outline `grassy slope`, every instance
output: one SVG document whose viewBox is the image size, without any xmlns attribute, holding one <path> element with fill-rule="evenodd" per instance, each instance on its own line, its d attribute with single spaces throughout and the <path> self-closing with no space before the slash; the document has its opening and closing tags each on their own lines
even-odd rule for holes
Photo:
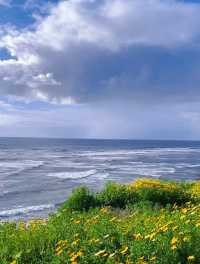
<svg viewBox="0 0 200 264">
<path fill-rule="evenodd" d="M 200 194 L 200 183 L 184 184 L 142 179 L 137 181 L 131 185 L 127 185 L 109 184 L 101 194 L 92 194 L 87 189 L 83 188 L 76 190 L 65 204 L 56 214 L 49 217 L 48 221 L 44 220 L 34 220 L 26 224 L 22 222 L 20 224 L 12 223 L 3 224 L 0 228 L 0 264 L 13 263 L 25 263 L 29 264 L 34 263 L 74 263 L 133 263 L 142 264 L 153 263 L 157 264 L 200 263 L 200 206 L 199 202 Z"/>
</svg>

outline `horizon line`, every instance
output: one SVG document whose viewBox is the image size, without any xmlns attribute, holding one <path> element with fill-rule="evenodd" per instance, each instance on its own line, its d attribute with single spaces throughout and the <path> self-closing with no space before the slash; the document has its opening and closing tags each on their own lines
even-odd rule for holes
<svg viewBox="0 0 200 264">
<path fill-rule="evenodd" d="M 179 141 L 190 142 L 200 142 L 200 139 L 158 139 L 160 138 L 156 139 L 148 138 L 150 139 L 144 138 L 89 138 L 63 137 L 52 137 L 38 136 L 32 137 L 34 136 L 0 136 L 0 139 L 46 139 L 63 140 L 97 140 L 102 141 L 100 140 L 109 141 L 130 141 L 176 141 L 181 142 Z"/>
</svg>

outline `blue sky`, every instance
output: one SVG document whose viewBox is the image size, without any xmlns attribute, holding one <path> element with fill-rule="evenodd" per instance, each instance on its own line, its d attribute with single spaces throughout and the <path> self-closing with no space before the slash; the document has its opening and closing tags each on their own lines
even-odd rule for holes
<svg viewBox="0 0 200 264">
<path fill-rule="evenodd" d="M 200 49 L 199 45 L 200 35 L 200 1 L 164 0 L 77 0 L 62 1 L 54 0 L 49 1 L 31 0 L 0 0 L 0 136 L 70 137 L 87 138 L 131 138 L 154 139 L 200 139 Z"/>
</svg>

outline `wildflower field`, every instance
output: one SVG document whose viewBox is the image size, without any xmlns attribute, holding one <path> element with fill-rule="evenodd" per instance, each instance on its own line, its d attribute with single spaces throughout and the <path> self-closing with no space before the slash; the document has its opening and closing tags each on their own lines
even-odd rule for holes
<svg viewBox="0 0 200 264">
<path fill-rule="evenodd" d="M 176 264 L 193 263 L 200 264 L 200 182 L 187 183 L 145 179 L 140 179 L 129 185 L 110 183 L 100 193 L 93 193 L 83 187 L 76 189 L 71 196 L 58 211 L 47 219 L 32 220 L 28 222 L 6 223 L 0 225 L 0 264 L 15 263 L 35 264 L 46 263 L 59 264 L 69 263 L 73 264 L 80 263 L 103 263 L 112 264 L 116 263 L 155 264 Z"/>
</svg>

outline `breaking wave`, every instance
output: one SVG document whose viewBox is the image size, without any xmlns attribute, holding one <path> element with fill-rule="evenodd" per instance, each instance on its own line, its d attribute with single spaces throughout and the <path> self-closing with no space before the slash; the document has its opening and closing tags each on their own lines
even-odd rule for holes
<svg viewBox="0 0 200 264">
<path fill-rule="evenodd" d="M 0 212 L 0 217 L 6 217 L 15 216 L 24 215 L 34 212 L 38 212 L 43 211 L 49 209 L 54 209 L 55 207 L 55 205 L 51 204 L 43 204 L 45 205 L 40 205 L 24 207 L 19 207 L 7 210 L 1 211 Z"/>
<path fill-rule="evenodd" d="M 62 179 L 79 179 L 88 177 L 96 174 L 97 172 L 98 171 L 94 169 L 92 170 L 76 172 L 62 172 L 50 173 L 46 176 L 53 177 L 54 177 Z"/>
</svg>

